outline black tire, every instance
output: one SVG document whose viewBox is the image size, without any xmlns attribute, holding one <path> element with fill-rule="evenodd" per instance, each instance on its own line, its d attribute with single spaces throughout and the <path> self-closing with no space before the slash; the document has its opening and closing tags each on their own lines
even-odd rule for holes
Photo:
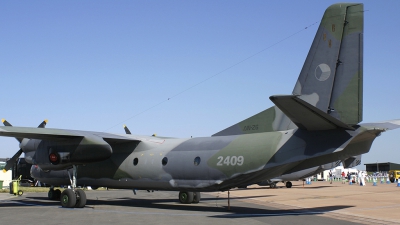
<svg viewBox="0 0 400 225">
<path fill-rule="evenodd" d="M 286 181 L 286 186 L 287 188 L 291 188 L 292 186 L 292 184 L 289 180 L 287 183 Z"/>
<path fill-rule="evenodd" d="M 62 207 L 69 208 L 73 208 L 75 206 L 76 202 L 76 196 L 73 190 L 69 189 L 67 189 L 62 192 L 60 200 L 61 204 Z"/>
<path fill-rule="evenodd" d="M 276 183 L 275 182 L 270 184 L 270 188 L 276 188 Z"/>
<path fill-rule="evenodd" d="M 195 203 L 196 204 L 200 202 L 201 198 L 201 193 L 199 192 L 193 192 L 193 199 L 192 203 Z"/>
<path fill-rule="evenodd" d="M 20 190 L 17 192 L 18 196 L 22 196 L 23 195 L 23 191 L 21 190 Z"/>
<path fill-rule="evenodd" d="M 77 198 L 75 206 L 77 208 L 81 208 L 85 207 L 87 199 L 86 200 L 86 195 L 84 191 L 80 189 L 77 189 L 75 192 L 77 197 L 76 200 Z"/>
<path fill-rule="evenodd" d="M 179 192 L 179 201 L 184 204 L 189 204 L 193 202 L 194 195 L 193 192 L 192 192 L 183 191 Z"/>
<path fill-rule="evenodd" d="M 395 180 L 392 176 L 390 179 L 391 183 L 394 183 L 395 181 Z"/>
<path fill-rule="evenodd" d="M 55 193 L 54 189 L 50 189 L 48 193 L 48 199 L 50 200 L 54 200 L 55 199 L 55 195 L 54 197 L 55 194 L 54 191 Z"/>
<path fill-rule="evenodd" d="M 61 195 L 61 191 L 59 189 L 55 189 L 57 190 L 54 190 L 54 200 L 60 200 Z"/>
</svg>

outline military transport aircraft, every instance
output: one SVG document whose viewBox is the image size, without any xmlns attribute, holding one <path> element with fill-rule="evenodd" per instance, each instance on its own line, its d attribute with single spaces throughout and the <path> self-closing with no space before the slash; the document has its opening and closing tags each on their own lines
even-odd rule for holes
<svg viewBox="0 0 400 225">
<path fill-rule="evenodd" d="M 363 53 L 363 4 L 345 3 L 331 5 L 325 12 L 312 45 L 294 88 L 292 95 L 276 95 L 269 97 L 275 106 L 217 133 L 210 137 L 191 138 L 183 139 L 74 130 L 4 126 L 0 128 L 0 136 L 15 137 L 21 139 L 20 147 L 25 154 L 32 154 L 32 175 L 40 181 L 54 185 L 70 183 L 72 188 L 64 190 L 59 198 L 63 207 L 84 207 L 86 203 L 86 194 L 76 186 L 104 186 L 112 188 L 161 190 L 179 191 L 179 200 L 183 203 L 196 203 L 200 201 L 200 192 L 222 191 L 246 184 L 258 182 L 276 177 L 282 174 L 302 170 L 368 152 L 374 139 L 384 131 L 400 127 L 400 119 L 378 123 L 358 124 L 362 121 Z M 66 175 L 63 179 L 49 177 L 52 171 L 64 171 Z"/>
</svg>

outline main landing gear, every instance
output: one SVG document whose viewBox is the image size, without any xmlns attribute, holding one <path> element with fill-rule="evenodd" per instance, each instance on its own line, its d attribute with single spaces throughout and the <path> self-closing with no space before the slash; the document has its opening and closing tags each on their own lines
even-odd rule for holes
<svg viewBox="0 0 400 225">
<path fill-rule="evenodd" d="M 200 192 L 196 192 L 180 191 L 179 194 L 179 201 L 184 204 L 188 204 L 195 203 L 195 204 L 200 202 L 201 196 Z"/>
<path fill-rule="evenodd" d="M 54 190 L 54 186 L 51 186 L 49 191 L 48 194 L 48 199 L 51 200 L 60 200 L 61 192 L 59 189 Z"/>
<path fill-rule="evenodd" d="M 48 198 L 52 200 L 60 200 L 61 204 L 62 207 L 69 208 L 83 208 L 86 204 L 86 195 L 84 191 L 76 188 L 77 167 L 73 165 L 73 169 L 72 180 L 69 173 L 71 184 L 72 189 L 66 189 L 62 192 L 58 189 L 54 190 L 53 186 L 51 187 L 48 193 Z"/>
<path fill-rule="evenodd" d="M 71 185 L 72 189 L 68 189 L 64 190 L 61 194 L 60 203 L 61 201 L 61 206 L 67 208 L 83 208 L 86 204 L 86 195 L 84 191 L 76 188 L 77 168 L 77 166 L 73 165 L 72 179 L 71 180 L 71 176 L 68 172 L 69 178 L 70 176 Z"/>
<path fill-rule="evenodd" d="M 60 202 L 61 202 L 62 207 L 69 208 L 83 208 L 86 204 L 86 195 L 84 191 L 80 189 L 74 189 L 76 190 L 70 189 L 65 189 L 61 194 Z"/>
</svg>

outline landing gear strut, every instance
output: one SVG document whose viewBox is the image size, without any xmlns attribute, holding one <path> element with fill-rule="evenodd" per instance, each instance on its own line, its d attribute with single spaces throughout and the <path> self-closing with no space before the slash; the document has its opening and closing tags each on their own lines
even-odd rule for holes
<svg viewBox="0 0 400 225">
<path fill-rule="evenodd" d="M 62 192 L 60 200 L 62 207 L 69 208 L 83 208 L 86 204 L 86 195 L 84 191 L 76 188 L 77 167 L 77 166 L 73 165 L 73 169 L 72 176 L 68 173 L 70 180 L 72 189 L 67 189 Z"/>
<path fill-rule="evenodd" d="M 201 196 L 200 192 L 196 192 L 180 191 L 179 194 L 179 201 L 184 204 L 188 204 L 195 203 L 195 204 L 200 202 Z"/>
</svg>

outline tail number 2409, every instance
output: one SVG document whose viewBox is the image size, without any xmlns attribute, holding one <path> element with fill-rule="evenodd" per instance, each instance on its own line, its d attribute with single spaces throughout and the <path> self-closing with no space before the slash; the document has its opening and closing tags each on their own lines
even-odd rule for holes
<svg viewBox="0 0 400 225">
<path fill-rule="evenodd" d="M 239 166 L 243 165 L 244 161 L 244 157 L 242 156 L 227 156 L 224 158 L 223 156 L 219 156 L 217 159 L 219 160 L 217 164 L 217 166 L 224 166 L 222 165 L 233 166 L 237 165 Z"/>
</svg>

